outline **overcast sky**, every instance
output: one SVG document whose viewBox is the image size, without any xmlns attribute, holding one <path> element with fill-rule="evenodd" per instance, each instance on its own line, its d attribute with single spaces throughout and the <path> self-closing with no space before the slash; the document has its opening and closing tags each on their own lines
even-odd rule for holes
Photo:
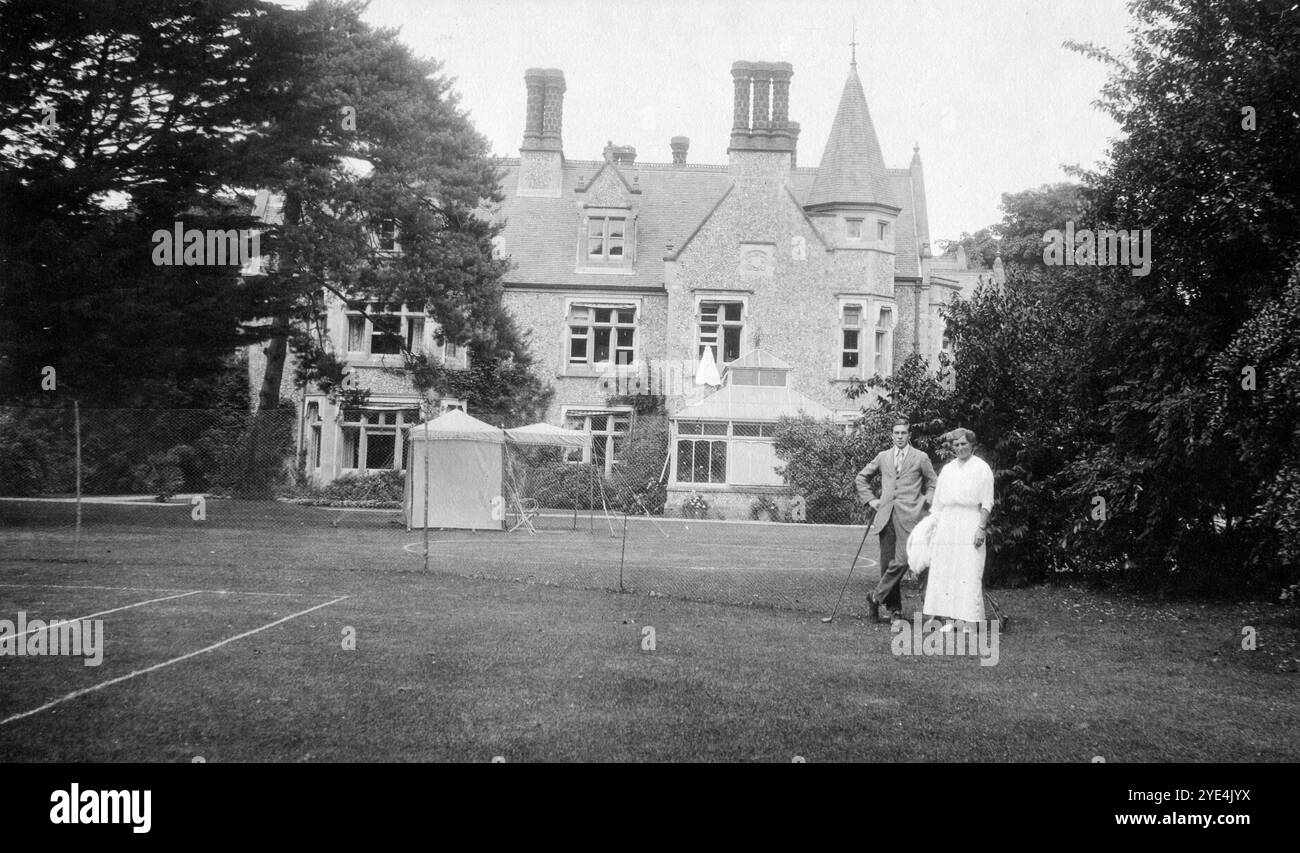
<svg viewBox="0 0 1300 853">
<path fill-rule="evenodd" d="M 566 77 L 563 129 L 564 152 L 571 159 L 599 159 L 605 141 L 636 146 L 639 161 L 670 162 L 669 138 L 678 134 L 691 138 L 689 162 L 725 164 L 732 112 L 731 63 L 736 60 L 787 61 L 794 66 L 789 117 L 802 125 L 798 154 L 800 165 L 818 165 L 849 68 L 852 21 L 856 16 L 858 69 L 888 167 L 906 167 L 917 142 L 924 162 L 932 237 L 949 239 L 1000 220 L 1000 194 L 1067 179 L 1061 165 L 1093 166 L 1103 159 L 1117 126 L 1092 105 L 1106 77 L 1102 65 L 1061 47 L 1064 40 L 1090 41 L 1119 50 L 1128 43 L 1129 16 L 1123 0 L 691 0 L 373 0 L 365 18 L 373 24 L 400 28 L 402 40 L 420 55 L 441 60 L 475 125 L 499 155 L 517 156 L 524 128 L 525 68 L 558 67 Z"/>
</svg>

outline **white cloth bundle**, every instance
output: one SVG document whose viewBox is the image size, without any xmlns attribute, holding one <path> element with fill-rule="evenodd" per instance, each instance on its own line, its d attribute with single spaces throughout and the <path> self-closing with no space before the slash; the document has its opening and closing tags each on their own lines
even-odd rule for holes
<svg viewBox="0 0 1300 853">
<path fill-rule="evenodd" d="M 909 569 L 918 574 L 928 569 L 930 565 L 933 552 L 935 535 L 937 528 L 937 517 L 931 513 L 921 520 L 910 533 L 906 548 Z"/>
</svg>

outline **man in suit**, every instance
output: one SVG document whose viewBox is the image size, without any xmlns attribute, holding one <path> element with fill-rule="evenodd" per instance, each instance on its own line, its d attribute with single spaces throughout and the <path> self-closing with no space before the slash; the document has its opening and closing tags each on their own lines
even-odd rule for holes
<svg viewBox="0 0 1300 853">
<path fill-rule="evenodd" d="M 910 421 L 901 417 L 896 419 L 891 432 L 893 446 L 881 452 L 856 475 L 855 484 L 861 503 L 869 504 L 876 512 L 869 532 L 879 534 L 881 569 L 880 579 L 874 590 L 868 594 L 868 607 L 873 620 L 879 620 L 879 608 L 883 603 L 891 620 L 900 616 L 902 600 L 900 581 L 908 569 L 906 552 L 907 538 L 933 501 L 937 477 L 927 454 L 910 446 Z M 876 497 L 869 484 L 869 478 L 878 472 L 881 476 L 881 495 Z"/>
</svg>

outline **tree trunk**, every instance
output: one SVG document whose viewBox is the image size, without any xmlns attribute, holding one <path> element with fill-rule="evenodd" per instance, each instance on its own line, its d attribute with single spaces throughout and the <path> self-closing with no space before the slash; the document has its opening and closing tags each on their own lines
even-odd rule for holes
<svg viewBox="0 0 1300 853">
<path fill-rule="evenodd" d="M 268 412 L 278 407 L 281 387 L 287 352 L 287 341 L 289 330 L 289 315 L 287 311 L 275 314 L 272 325 L 273 331 L 266 348 L 267 363 L 259 396 L 258 412 Z"/>
</svg>

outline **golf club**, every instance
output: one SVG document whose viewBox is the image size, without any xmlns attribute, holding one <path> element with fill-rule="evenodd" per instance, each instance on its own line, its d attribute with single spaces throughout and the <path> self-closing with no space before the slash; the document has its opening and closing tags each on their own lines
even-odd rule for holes
<svg viewBox="0 0 1300 853">
<path fill-rule="evenodd" d="M 1004 616 L 999 604 L 986 590 L 984 593 L 986 599 L 989 604 L 992 611 L 998 622 L 1000 632 L 1007 632 L 1011 620 Z"/>
<path fill-rule="evenodd" d="M 843 595 L 846 590 L 859 557 L 864 546 L 873 521 L 875 516 L 875 512 L 873 509 L 866 522 L 863 537 L 852 563 L 847 577 L 842 587 L 834 607 L 830 616 L 821 618 L 822 623 L 831 623 L 838 610 L 838 607 L 842 600 Z"/>
</svg>

